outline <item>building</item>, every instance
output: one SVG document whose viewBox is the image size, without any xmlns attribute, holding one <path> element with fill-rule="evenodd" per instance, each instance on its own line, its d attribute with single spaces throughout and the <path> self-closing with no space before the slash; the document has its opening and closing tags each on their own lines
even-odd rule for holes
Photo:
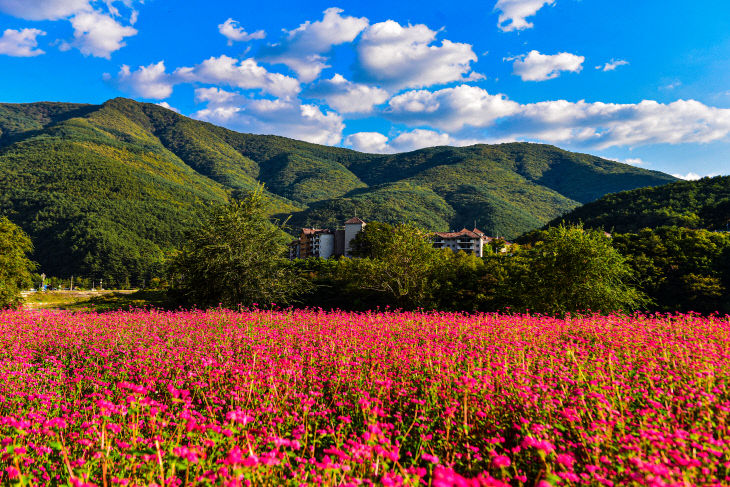
<svg viewBox="0 0 730 487">
<path fill-rule="evenodd" d="M 290 260 L 300 258 L 304 259 L 312 257 L 327 258 L 342 256 L 351 257 L 351 242 L 355 237 L 366 225 L 365 221 L 355 217 L 344 222 L 344 229 L 331 230 L 327 229 L 303 228 L 298 239 L 290 243 L 289 250 L 289 256 Z"/>
<path fill-rule="evenodd" d="M 343 254 L 347 257 L 351 257 L 351 242 L 359 232 L 363 230 L 366 225 L 364 221 L 356 217 L 347 220 L 344 224 L 344 250 Z"/>
<path fill-rule="evenodd" d="M 461 231 L 455 232 L 436 232 L 433 236 L 433 245 L 437 248 L 448 248 L 456 252 L 461 251 L 483 257 L 485 251 L 484 247 L 494 239 L 488 236 L 483 232 L 476 228 L 469 230 L 464 227 Z"/>
<path fill-rule="evenodd" d="M 367 224 L 359 218 L 355 217 L 344 222 L 343 229 L 332 230 L 328 229 L 302 228 L 299 239 L 292 242 L 289 249 L 289 258 L 293 260 L 299 258 L 305 259 L 312 257 L 327 258 L 343 256 L 352 257 L 351 243 L 358 233 L 362 231 Z M 437 232 L 431 235 L 434 248 L 448 248 L 456 252 L 461 251 L 481 257 L 492 251 L 489 245 L 494 239 L 477 228 L 470 230 L 464 228 L 459 232 Z M 507 250 L 509 243 L 504 242 L 508 245 L 499 250 L 503 253 Z"/>
</svg>

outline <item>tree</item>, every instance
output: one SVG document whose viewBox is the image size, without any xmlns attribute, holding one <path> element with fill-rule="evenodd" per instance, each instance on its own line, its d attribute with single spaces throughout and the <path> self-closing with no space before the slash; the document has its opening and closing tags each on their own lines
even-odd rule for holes
<svg viewBox="0 0 730 487">
<path fill-rule="evenodd" d="M 173 258 L 171 268 L 175 281 L 174 291 L 187 303 L 203 307 L 225 306 L 231 307 L 255 305 L 264 306 L 288 304 L 306 285 L 306 281 L 297 274 L 284 256 L 286 248 L 285 241 L 286 237 L 281 228 L 270 221 L 265 212 L 266 206 L 261 186 L 241 199 L 232 199 L 228 204 L 216 207 L 197 229 L 190 233 L 180 253 Z"/>
<path fill-rule="evenodd" d="M 28 259 L 27 254 L 31 252 L 33 248 L 30 238 L 17 226 L 4 217 L 0 217 L 0 308 L 15 307 L 21 303 L 20 294 L 21 289 L 31 282 L 32 272 L 35 268 L 35 264 Z"/>
<path fill-rule="evenodd" d="M 723 232 L 713 232 L 702 229 L 691 229 L 675 227 L 660 227 L 656 229 L 643 229 L 634 234 L 618 234 L 614 236 L 612 244 L 622 254 L 633 269 L 639 286 L 653 301 L 653 309 L 664 311 L 730 312 L 730 234 Z"/>
<path fill-rule="evenodd" d="M 560 225 L 539 233 L 538 240 L 523 253 L 504 260 L 509 276 L 507 284 L 514 295 L 514 308 L 552 314 L 586 310 L 609 312 L 621 310 L 628 311 L 636 309 L 645 303 L 645 297 L 632 286 L 633 274 L 624 257 L 612 247 L 610 238 L 600 231 L 584 229 L 580 226 L 568 226 Z"/>
<path fill-rule="evenodd" d="M 344 261 L 338 270 L 342 279 L 352 282 L 361 289 L 378 292 L 389 297 L 393 305 L 404 308 L 414 308 L 428 305 L 432 290 L 433 268 L 437 261 L 438 250 L 433 248 L 427 234 L 412 224 L 393 225 L 370 223 L 354 240 L 352 246 L 356 254 L 364 258 Z"/>
</svg>

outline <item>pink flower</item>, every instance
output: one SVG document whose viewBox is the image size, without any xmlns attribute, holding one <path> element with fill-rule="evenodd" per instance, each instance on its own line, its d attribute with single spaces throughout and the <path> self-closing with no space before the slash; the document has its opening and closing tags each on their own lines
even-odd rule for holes
<svg viewBox="0 0 730 487">
<path fill-rule="evenodd" d="M 434 464 L 438 464 L 440 461 L 438 457 L 427 453 L 422 453 L 421 458 L 429 462 Z"/>
<path fill-rule="evenodd" d="M 500 468 L 507 467 L 511 465 L 511 461 L 510 458 L 504 455 L 497 455 L 492 459 L 492 463 L 495 467 Z"/>
</svg>

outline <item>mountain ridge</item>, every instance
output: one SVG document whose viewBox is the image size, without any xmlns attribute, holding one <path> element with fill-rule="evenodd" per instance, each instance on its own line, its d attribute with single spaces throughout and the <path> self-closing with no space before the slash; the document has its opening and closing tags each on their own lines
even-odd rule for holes
<svg viewBox="0 0 730 487">
<path fill-rule="evenodd" d="M 178 246 L 186 230 L 194 225 L 206 208 L 264 183 L 272 214 L 282 219 L 291 215 L 291 226 L 336 226 L 356 212 L 361 218 L 389 222 L 410 221 L 430 230 L 446 230 L 476 221 L 484 231 L 510 238 L 540 226 L 558 216 L 607 193 L 675 181 L 674 177 L 542 144 L 520 143 L 429 148 L 398 154 L 367 154 L 344 148 L 323 146 L 272 135 L 244 134 L 183 116 L 157 105 L 117 97 L 100 105 L 45 102 L 22 104 L 0 104 L 0 213 L 8 216 L 30 234 L 36 245 L 35 257 L 48 274 L 61 275 L 81 272 L 118 280 L 139 280 L 161 266 L 165 254 Z"/>
<path fill-rule="evenodd" d="M 641 188 L 614 194 L 609 194 L 575 209 L 568 213 L 559 217 L 547 225 L 554 225 L 564 221 L 570 223 L 582 223 L 588 227 L 623 233 L 635 232 L 644 228 L 656 228 L 662 226 L 675 226 L 713 230 L 730 230 L 730 176 L 707 177 L 694 181 L 679 181 L 662 186 Z"/>
</svg>

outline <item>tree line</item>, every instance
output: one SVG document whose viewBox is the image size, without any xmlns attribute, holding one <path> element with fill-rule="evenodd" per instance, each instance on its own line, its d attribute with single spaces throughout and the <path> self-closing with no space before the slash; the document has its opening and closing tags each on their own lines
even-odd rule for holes
<svg viewBox="0 0 730 487">
<path fill-rule="evenodd" d="M 350 310 L 405 309 L 530 312 L 556 314 L 580 311 L 603 312 L 626 311 L 686 311 L 730 313 L 730 233 L 674 227 L 663 227 L 615 235 L 573 224 L 562 224 L 527 234 L 505 252 L 491 252 L 482 257 L 433 247 L 429 233 L 412 224 L 369 223 L 352 243 L 355 258 L 287 260 L 285 223 L 270 221 L 263 191 L 259 189 L 212 210 L 196 229 L 189 232 L 181 249 L 170 255 L 164 273 L 155 280 L 155 285 L 168 284 L 171 301 L 176 306 L 198 307 L 303 306 Z M 21 289 L 33 266 L 23 255 L 30 250 L 28 239 L 6 219 L 0 239 L 15 243 L 15 253 L 5 253 L 0 276 L 3 307 L 17 303 L 17 297 L 7 298 Z"/>
</svg>

